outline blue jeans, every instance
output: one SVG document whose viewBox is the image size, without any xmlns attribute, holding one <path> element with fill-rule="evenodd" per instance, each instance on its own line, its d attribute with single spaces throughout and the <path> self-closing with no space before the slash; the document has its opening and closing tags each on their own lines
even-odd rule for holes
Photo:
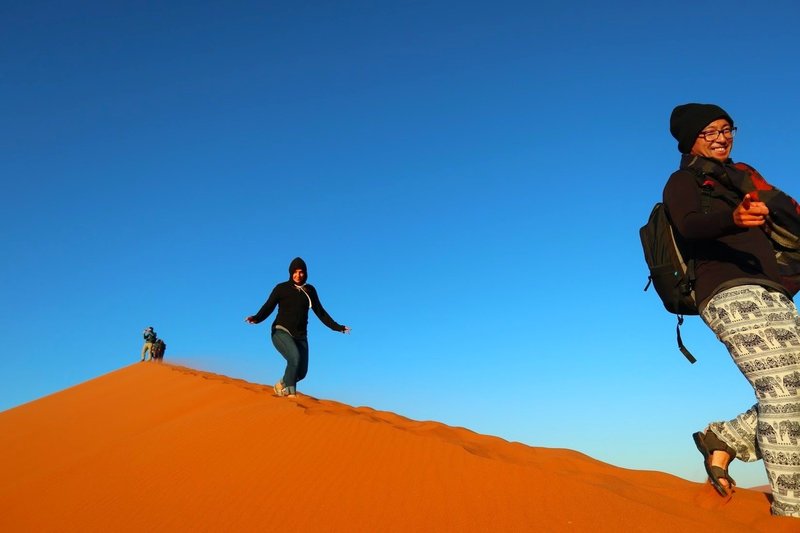
<svg viewBox="0 0 800 533">
<path fill-rule="evenodd" d="M 296 383 L 305 378 L 308 370 L 308 344 L 307 339 L 297 339 L 293 337 L 287 332 L 282 330 L 276 329 L 272 335 L 272 341 L 274 346 L 285 359 L 287 363 L 282 382 L 290 394 L 296 393 Z"/>
</svg>

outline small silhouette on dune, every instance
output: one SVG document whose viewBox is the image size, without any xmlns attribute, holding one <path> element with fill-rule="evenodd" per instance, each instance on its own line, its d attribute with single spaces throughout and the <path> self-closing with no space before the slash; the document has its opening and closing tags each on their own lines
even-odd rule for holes
<svg viewBox="0 0 800 533">
<path fill-rule="evenodd" d="M 664 473 L 620 469 L 571 450 L 532 447 L 438 423 L 414 421 L 398 415 L 306 396 L 291 400 L 272 396 L 273 388 L 166 363 L 162 365 L 133 365 L 0 414 L 0 444 L 3 475 L 0 479 L 0 531 L 250 531 L 273 530 L 310 531 L 614 531 L 670 532 L 695 530 L 797 532 L 796 519 L 771 517 L 766 494 L 742 489 L 725 501 L 706 484 L 694 483 Z"/>
</svg>

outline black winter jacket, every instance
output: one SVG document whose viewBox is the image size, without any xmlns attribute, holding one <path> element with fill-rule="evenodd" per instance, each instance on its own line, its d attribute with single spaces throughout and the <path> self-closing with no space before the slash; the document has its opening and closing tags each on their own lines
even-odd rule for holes
<svg viewBox="0 0 800 533">
<path fill-rule="evenodd" d="M 670 218 L 677 231 L 682 250 L 685 255 L 695 259 L 696 284 L 695 289 L 696 298 L 702 309 L 710 298 L 718 292 L 731 287 L 746 284 L 757 284 L 787 292 L 781 283 L 774 250 L 767 236 L 760 227 L 742 228 L 733 223 L 733 211 L 741 199 L 739 194 L 722 184 L 730 182 L 724 174 L 739 171 L 730 165 L 694 156 L 683 156 L 680 169 L 671 175 L 664 189 L 663 198 Z M 711 198 L 708 212 L 704 214 L 702 191 L 704 184 Z M 698 173 L 698 165 L 702 171 Z"/>
<path fill-rule="evenodd" d="M 264 321 L 278 306 L 278 313 L 272 325 L 273 334 L 277 325 L 283 327 L 295 338 L 303 339 L 307 338 L 308 311 L 310 307 L 324 325 L 335 331 L 343 332 L 346 327 L 334 321 L 323 308 L 315 288 L 309 284 L 298 286 L 291 281 L 286 281 L 275 286 L 268 298 L 256 315 L 251 317 L 253 322 L 258 323 Z"/>
</svg>

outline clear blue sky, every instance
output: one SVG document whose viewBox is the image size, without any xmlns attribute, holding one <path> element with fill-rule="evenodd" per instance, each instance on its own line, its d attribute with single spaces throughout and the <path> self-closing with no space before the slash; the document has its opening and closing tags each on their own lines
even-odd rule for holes
<svg viewBox="0 0 800 533">
<path fill-rule="evenodd" d="M 671 107 L 690 101 L 720 103 L 740 128 L 733 157 L 754 164 L 769 179 L 796 196 L 800 80 L 796 57 L 800 7 L 790 0 L 765 3 L 735 2 L 226 2 L 4 2 L 0 8 L 0 174 L 2 178 L 0 306 L 0 409 L 10 408 L 138 361 L 142 328 L 152 324 L 168 344 L 166 360 L 269 385 L 282 375 L 283 361 L 269 342 L 268 323 L 249 327 L 242 320 L 255 312 L 298 254 L 309 264 L 309 278 L 333 318 L 354 328 L 351 336 L 334 333 L 310 317 L 311 368 L 301 392 L 462 427 L 535 446 L 572 448 L 621 467 L 666 471 L 698 482 L 706 477 L 689 435 L 710 421 L 732 417 L 754 403 L 752 391 L 715 338 L 697 318 L 688 320 L 683 337 L 700 361 L 691 367 L 675 348 L 674 317 L 664 312 L 654 292 L 642 293 L 647 275 L 637 234 L 680 155 L 667 129 Z M 766 483 L 763 466 L 736 464 L 731 472 L 743 486 Z"/>
</svg>

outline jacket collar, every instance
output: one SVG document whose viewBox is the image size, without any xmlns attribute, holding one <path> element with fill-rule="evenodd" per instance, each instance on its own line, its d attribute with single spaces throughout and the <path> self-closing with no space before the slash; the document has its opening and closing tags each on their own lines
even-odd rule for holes
<svg viewBox="0 0 800 533">
<path fill-rule="evenodd" d="M 690 170 L 697 174 L 710 175 L 716 177 L 723 175 L 731 169 L 736 169 L 732 166 L 733 160 L 729 159 L 724 162 L 692 154 L 682 154 L 680 164 L 680 169 Z"/>
<path fill-rule="evenodd" d="M 681 170 L 688 170 L 701 178 L 709 176 L 715 179 L 728 189 L 737 190 L 743 181 L 747 178 L 747 173 L 734 166 L 733 162 L 730 158 L 723 162 L 717 160 L 691 154 L 683 154 L 681 158 L 680 167 Z"/>
</svg>

